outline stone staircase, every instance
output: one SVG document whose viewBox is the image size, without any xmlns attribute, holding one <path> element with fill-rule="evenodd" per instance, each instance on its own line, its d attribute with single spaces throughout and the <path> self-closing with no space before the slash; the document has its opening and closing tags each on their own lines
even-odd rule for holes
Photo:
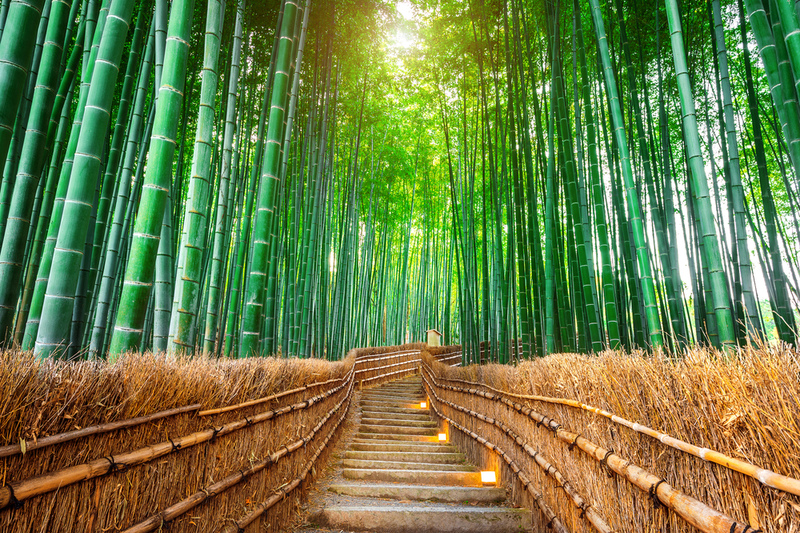
<svg viewBox="0 0 800 533">
<path fill-rule="evenodd" d="M 391 533 L 414 533 L 486 532 L 499 533 L 529 531 L 530 511 L 504 506 L 506 491 L 502 487 L 482 486 L 478 469 L 466 462 L 466 457 L 452 445 L 438 442 L 438 430 L 427 409 L 420 409 L 420 404 L 425 398 L 419 375 L 363 391 L 360 402 L 360 425 L 343 456 L 337 477 L 327 488 L 323 503 L 313 510 L 310 519 L 314 527 L 323 527 L 335 531 L 369 531 Z M 327 530 L 306 528 L 306 532 Z"/>
</svg>

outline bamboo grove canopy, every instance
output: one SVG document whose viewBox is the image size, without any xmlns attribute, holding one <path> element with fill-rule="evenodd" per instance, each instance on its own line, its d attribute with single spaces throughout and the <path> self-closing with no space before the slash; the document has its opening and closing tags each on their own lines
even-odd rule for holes
<svg viewBox="0 0 800 533">
<path fill-rule="evenodd" d="M 463 343 L 466 361 L 507 361 L 559 351 L 596 352 L 605 349 L 667 349 L 677 353 L 695 343 L 729 349 L 749 343 L 796 342 L 800 163 L 800 5 L 788 0 L 474 0 L 207 0 L 2 0 L 0 25 L 0 337 L 6 347 L 18 345 L 43 357 L 117 357 L 131 350 L 245 356 L 271 354 L 340 358 L 349 348 L 421 341 L 430 327 L 443 331 L 446 343 Z"/>
</svg>

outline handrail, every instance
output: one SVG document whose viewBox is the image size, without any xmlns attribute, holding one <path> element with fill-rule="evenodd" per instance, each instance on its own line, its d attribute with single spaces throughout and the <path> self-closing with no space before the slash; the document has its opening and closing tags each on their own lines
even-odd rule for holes
<svg viewBox="0 0 800 533">
<path fill-rule="evenodd" d="M 200 411 L 197 415 L 201 417 L 219 414 L 252 406 L 257 405 L 306 390 L 339 381 L 345 381 L 349 379 L 349 375 L 353 372 L 353 368 L 344 376 L 339 378 L 335 378 L 322 382 L 317 382 L 262 398 L 247 401 L 233 405 L 219 408 Z"/>
<path fill-rule="evenodd" d="M 0 447 L 0 458 L 26 453 L 35 450 L 58 444 L 62 444 L 79 438 L 106 433 L 116 430 L 129 428 L 149 422 L 201 409 L 201 404 L 192 404 L 130 419 L 106 423 L 61 433 L 35 440 L 30 442 L 23 440 L 18 444 L 7 445 Z"/>
</svg>

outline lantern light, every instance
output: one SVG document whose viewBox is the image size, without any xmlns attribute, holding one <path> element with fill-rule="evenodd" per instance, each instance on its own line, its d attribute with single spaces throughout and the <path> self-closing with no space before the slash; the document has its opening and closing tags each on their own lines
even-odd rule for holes
<svg viewBox="0 0 800 533">
<path fill-rule="evenodd" d="M 420 404 L 420 409 L 426 409 L 427 407 L 427 403 L 426 401 L 422 401 Z"/>
<path fill-rule="evenodd" d="M 481 471 L 481 482 L 484 484 L 496 484 L 497 480 L 495 471 Z"/>
<path fill-rule="evenodd" d="M 445 433 L 439 433 L 438 436 L 438 440 L 441 442 L 445 442 L 447 439 L 447 434 Z"/>
</svg>

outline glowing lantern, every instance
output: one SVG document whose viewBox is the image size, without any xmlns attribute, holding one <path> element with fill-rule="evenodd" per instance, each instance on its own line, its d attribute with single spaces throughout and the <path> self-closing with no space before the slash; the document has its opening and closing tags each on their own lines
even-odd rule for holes
<svg viewBox="0 0 800 533">
<path fill-rule="evenodd" d="M 496 484 L 497 480 L 495 471 L 481 471 L 481 482 L 484 484 Z"/>
<path fill-rule="evenodd" d="M 441 442 L 445 442 L 447 439 L 447 434 L 445 433 L 439 433 L 438 436 L 438 440 Z"/>
<path fill-rule="evenodd" d="M 426 409 L 427 407 L 427 403 L 426 401 L 422 401 L 420 404 L 420 408 L 422 409 Z"/>
</svg>

